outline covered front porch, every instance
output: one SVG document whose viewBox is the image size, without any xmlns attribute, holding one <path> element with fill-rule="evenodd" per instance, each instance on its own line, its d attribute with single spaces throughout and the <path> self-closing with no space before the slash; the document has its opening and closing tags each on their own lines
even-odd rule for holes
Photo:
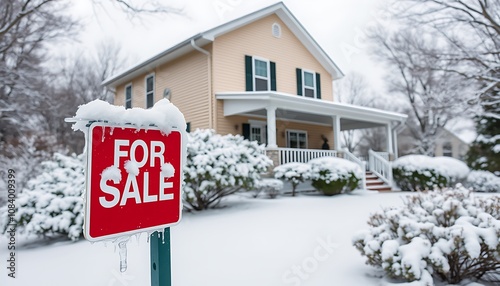
<svg viewBox="0 0 500 286">
<path fill-rule="evenodd" d="M 243 118 L 249 122 L 242 127 L 248 132 L 259 132 L 260 128 L 264 129 L 266 133 L 257 138 L 265 138 L 261 143 L 267 143 L 266 153 L 274 162 L 275 166 L 291 162 L 307 162 L 312 159 L 325 156 L 333 156 L 345 158 L 358 164 L 365 169 L 374 169 L 379 166 L 375 171 L 391 184 L 391 178 L 387 174 L 389 158 L 397 158 L 397 132 L 406 120 L 406 115 L 377 109 L 339 103 L 276 92 L 241 92 L 217 93 L 216 98 L 223 101 L 224 114 L 226 118 L 236 117 Z M 384 127 L 386 131 L 387 143 L 382 153 L 372 152 L 366 167 L 364 161 L 342 148 L 341 143 L 341 131 L 375 127 Z M 330 139 L 331 144 L 322 145 L 317 142 L 323 139 Z M 387 162 L 384 167 L 380 168 L 384 163 L 379 163 L 380 159 Z"/>
</svg>

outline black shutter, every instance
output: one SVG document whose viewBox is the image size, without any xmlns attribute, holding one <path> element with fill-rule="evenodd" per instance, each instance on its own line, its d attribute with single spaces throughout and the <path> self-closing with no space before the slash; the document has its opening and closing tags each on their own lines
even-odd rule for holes
<svg viewBox="0 0 500 286">
<path fill-rule="evenodd" d="M 297 95 L 302 95 L 302 70 L 299 68 L 296 69 L 297 86 Z"/>
<path fill-rule="evenodd" d="M 243 134 L 242 134 L 244 138 L 249 140 L 250 138 L 250 124 L 246 123 L 243 123 L 242 126 L 242 130 Z"/>
<path fill-rule="evenodd" d="M 320 74 L 318 73 L 316 73 L 316 94 L 318 99 L 321 99 L 321 81 Z"/>
<path fill-rule="evenodd" d="M 271 91 L 275 91 L 277 90 L 276 81 L 276 63 L 274 62 L 270 62 L 270 66 L 271 84 Z"/>
<path fill-rule="evenodd" d="M 246 55 L 245 58 L 245 71 L 246 87 L 246 91 L 253 91 L 253 79 L 252 62 L 253 60 L 251 56 Z"/>
<path fill-rule="evenodd" d="M 191 129 L 191 124 L 192 123 L 188 122 L 186 124 L 186 132 L 189 133 L 190 133 Z"/>
<path fill-rule="evenodd" d="M 268 129 L 266 124 L 265 126 L 265 136 L 266 134 L 265 138 L 265 142 L 262 142 L 266 144 L 267 147 L 268 141 Z"/>
</svg>

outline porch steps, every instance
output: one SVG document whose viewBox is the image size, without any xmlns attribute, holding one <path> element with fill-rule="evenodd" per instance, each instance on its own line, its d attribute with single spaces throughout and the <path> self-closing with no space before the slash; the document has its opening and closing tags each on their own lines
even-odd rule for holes
<svg viewBox="0 0 500 286">
<path fill-rule="evenodd" d="M 368 170 L 366 173 L 366 186 L 367 190 L 383 192 L 392 191 L 392 187 L 388 185 L 377 176 Z"/>
</svg>

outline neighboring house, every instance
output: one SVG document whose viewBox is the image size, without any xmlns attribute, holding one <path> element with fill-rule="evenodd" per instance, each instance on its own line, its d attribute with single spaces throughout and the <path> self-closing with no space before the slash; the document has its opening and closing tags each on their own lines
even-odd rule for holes
<svg viewBox="0 0 500 286">
<path fill-rule="evenodd" d="M 283 3 L 278 3 L 196 35 L 168 49 L 144 62 L 106 80 L 103 84 L 116 90 L 115 104 L 130 107 L 151 107 L 159 98 L 167 97 L 183 112 L 191 130 L 198 128 L 210 128 L 221 134 L 241 134 L 247 138 L 266 144 L 269 156 L 278 164 L 293 161 L 306 161 L 314 157 L 337 154 L 340 148 L 340 131 L 345 130 L 385 126 L 388 138 L 386 151 L 397 157 L 396 128 L 405 122 L 407 115 L 375 109 L 340 103 L 333 89 L 333 81 L 344 76 L 338 67 L 291 13 Z M 327 138 L 330 151 L 320 150 L 325 147 L 323 138 Z"/>
<path fill-rule="evenodd" d="M 469 149 L 469 144 L 457 135 L 446 129 L 440 129 L 439 136 L 436 142 L 435 156 L 446 156 L 455 158 L 461 160 L 463 160 Z"/>
</svg>

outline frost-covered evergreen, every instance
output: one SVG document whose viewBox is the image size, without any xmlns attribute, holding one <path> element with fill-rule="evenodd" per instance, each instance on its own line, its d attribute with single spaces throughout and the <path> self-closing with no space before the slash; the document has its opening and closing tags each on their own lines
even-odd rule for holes
<svg viewBox="0 0 500 286">
<path fill-rule="evenodd" d="M 450 187 L 454 186 L 458 183 L 463 183 L 466 179 L 469 172 L 470 171 L 466 164 L 459 160 L 449 157 L 431 157 L 423 155 L 408 155 L 399 158 L 392 163 L 394 182 L 404 191 L 417 191 L 421 190 L 432 189 L 436 186 L 441 187 Z"/>
<path fill-rule="evenodd" d="M 471 171 L 468 176 L 465 185 L 474 191 L 481 192 L 500 192 L 500 177 L 496 176 L 492 173 L 487 171 Z"/>
<path fill-rule="evenodd" d="M 389 277 L 402 279 L 408 281 L 420 281 L 427 285 L 433 285 L 433 277 L 453 284 L 457 284 L 466 279 L 481 279 L 486 280 L 497 279 L 500 274 L 500 196 L 476 197 L 468 190 L 460 186 L 453 189 L 437 189 L 433 192 L 421 193 L 407 197 L 403 206 L 385 209 L 371 216 L 368 222 L 370 228 L 361 232 L 353 238 L 353 244 L 367 259 L 367 264 L 382 268 Z"/>
<path fill-rule="evenodd" d="M 273 172 L 276 179 L 285 180 L 290 182 L 292 186 L 292 196 L 295 196 L 295 191 L 297 186 L 307 180 L 311 179 L 311 165 L 304 163 L 286 163 L 288 164 L 283 164 L 274 168 Z"/>
<path fill-rule="evenodd" d="M 349 192 L 356 188 L 362 179 L 363 172 L 358 165 L 345 159 L 334 157 L 322 157 L 308 161 L 311 166 L 311 174 L 312 186 L 326 195 L 334 195 Z"/>
<path fill-rule="evenodd" d="M 246 140 L 241 136 L 237 135 L 221 135 L 217 134 L 212 130 L 197 130 L 189 134 L 187 154 L 187 163 L 184 170 L 185 177 L 184 198 L 184 204 L 186 208 L 193 210 L 202 210 L 217 206 L 224 197 L 245 189 L 251 189 L 260 178 L 260 173 L 266 172 L 268 168 L 272 165 L 272 161 L 264 154 L 264 146 L 257 143 Z"/>
<path fill-rule="evenodd" d="M 500 95 L 500 91 L 496 91 L 496 99 L 493 95 L 490 99 L 486 99 L 484 105 L 484 114 L 476 118 L 476 128 L 479 135 L 471 145 L 467 157 L 467 161 L 471 168 L 478 170 L 485 170 L 500 175 L 500 105 L 499 101 Z"/>
<path fill-rule="evenodd" d="M 66 235 L 73 240 L 78 240 L 82 233 L 83 217 L 83 200 L 81 196 L 84 189 L 84 165 L 82 161 L 83 156 L 66 156 L 58 153 L 54 153 L 53 160 L 43 162 L 41 165 L 40 175 L 28 181 L 27 185 L 18 195 L 16 201 L 16 213 L 15 218 L 18 230 L 22 233 L 40 235 L 38 236 Z M 5 233 L 5 226 L 8 218 L 5 211 L 2 211 L 1 221 L 2 225 L 0 228 Z"/>
<path fill-rule="evenodd" d="M 268 197 L 272 199 L 275 198 L 282 193 L 283 186 L 283 182 L 279 180 L 275 179 L 272 179 L 266 178 L 259 181 L 257 181 L 254 188 L 255 192 L 254 197 L 256 198 L 262 191 Z"/>
</svg>

